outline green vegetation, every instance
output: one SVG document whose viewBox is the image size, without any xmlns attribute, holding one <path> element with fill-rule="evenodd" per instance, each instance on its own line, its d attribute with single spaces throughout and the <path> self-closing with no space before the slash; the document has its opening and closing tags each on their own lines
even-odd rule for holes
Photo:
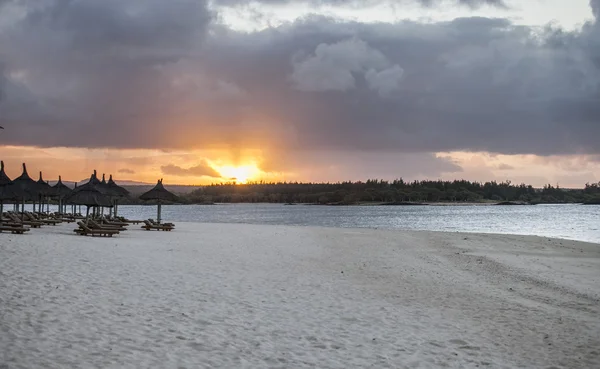
<svg viewBox="0 0 600 369">
<path fill-rule="evenodd" d="M 202 187 L 182 197 L 183 202 L 188 203 L 295 203 L 340 205 L 363 204 L 383 204 L 398 205 L 416 203 L 449 202 L 478 202 L 535 204 L 546 203 L 579 203 L 600 204 L 600 183 L 586 184 L 584 189 L 562 189 L 557 186 L 547 185 L 540 190 L 526 184 L 514 185 L 509 181 L 498 183 L 494 181 L 482 183 L 463 180 L 447 181 L 422 181 L 406 182 L 400 179 L 391 182 L 382 180 L 370 180 L 363 182 L 315 183 L 282 182 L 278 183 L 216 184 Z"/>
</svg>

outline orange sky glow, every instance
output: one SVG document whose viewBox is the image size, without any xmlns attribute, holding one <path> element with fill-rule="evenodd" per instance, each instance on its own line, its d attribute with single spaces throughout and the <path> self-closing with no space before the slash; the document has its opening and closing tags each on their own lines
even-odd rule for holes
<svg viewBox="0 0 600 369">
<path fill-rule="evenodd" d="M 366 180 L 360 166 L 350 158 L 347 163 L 340 163 L 338 159 L 332 159 L 330 164 L 325 155 L 319 157 L 322 162 L 304 161 L 300 154 L 292 159 L 283 159 L 283 165 L 272 167 L 271 161 L 284 154 L 258 150 L 231 150 L 221 149 L 203 150 L 93 149 L 57 147 L 53 148 L 41 148 L 22 146 L 0 146 L 0 157 L 5 163 L 7 173 L 12 179 L 21 173 L 21 163 L 26 162 L 30 176 L 37 178 L 39 171 L 43 171 L 45 180 L 56 180 L 60 174 L 66 182 L 86 179 L 95 168 L 99 173 L 112 174 L 115 180 L 153 183 L 160 177 L 170 184 L 199 185 L 227 182 L 245 183 L 249 181 L 315 181 Z M 460 170 L 434 176 L 412 172 L 391 172 L 384 179 L 402 178 L 406 180 L 423 179 L 465 179 L 478 181 L 495 180 L 510 180 L 514 183 L 527 183 L 538 187 L 548 183 L 573 188 L 580 188 L 587 182 L 600 181 L 600 162 L 594 157 L 582 155 L 572 156 L 498 155 L 482 152 L 450 152 L 435 154 L 435 158 L 447 160 L 459 166 Z"/>
</svg>

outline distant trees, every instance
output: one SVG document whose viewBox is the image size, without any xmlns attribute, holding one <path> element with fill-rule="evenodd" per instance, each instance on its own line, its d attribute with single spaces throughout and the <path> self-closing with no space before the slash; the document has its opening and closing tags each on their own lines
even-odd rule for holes
<svg viewBox="0 0 600 369">
<path fill-rule="evenodd" d="M 583 202 L 587 204 L 600 204 L 600 182 L 596 183 L 591 183 L 593 184 L 586 183 L 585 187 L 583 190 L 584 201 Z"/>
<path fill-rule="evenodd" d="M 600 197 L 600 183 L 586 184 L 584 190 L 566 190 L 549 184 L 540 189 L 524 184 L 515 185 L 508 181 L 498 183 L 494 181 L 482 183 L 463 180 L 445 181 L 421 181 L 405 182 L 402 178 L 391 181 L 370 179 L 365 182 L 309 183 L 291 182 L 254 182 L 246 184 L 236 184 L 226 183 L 204 186 L 183 197 L 184 201 L 190 203 L 301 203 L 326 204 L 387 203 L 427 202 L 452 202 L 515 201 L 533 203 L 557 203 L 594 201 Z"/>
</svg>

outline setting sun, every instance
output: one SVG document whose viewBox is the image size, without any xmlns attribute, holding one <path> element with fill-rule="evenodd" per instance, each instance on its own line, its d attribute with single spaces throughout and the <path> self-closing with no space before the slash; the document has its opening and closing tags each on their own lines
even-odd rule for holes
<svg viewBox="0 0 600 369">
<path fill-rule="evenodd" d="M 255 165 L 245 165 L 243 166 L 223 166 L 216 169 L 223 177 L 229 179 L 234 180 L 239 183 L 247 183 L 248 180 L 252 179 L 256 179 L 256 177 L 260 172 L 259 168 Z"/>
</svg>

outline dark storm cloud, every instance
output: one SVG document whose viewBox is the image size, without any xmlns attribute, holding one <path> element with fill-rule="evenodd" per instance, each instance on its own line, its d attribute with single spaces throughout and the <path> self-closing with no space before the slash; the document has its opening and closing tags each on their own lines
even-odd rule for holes
<svg viewBox="0 0 600 369">
<path fill-rule="evenodd" d="M 0 25 L 0 66 L 4 65 L 1 81 L 0 123 L 5 127 L 0 143 L 58 146 L 173 148 L 203 148 L 210 144 L 293 150 L 355 150 L 365 152 L 422 152 L 464 150 L 539 154 L 600 153 L 600 25 L 588 22 L 581 31 L 570 32 L 559 29 L 516 26 L 504 19 L 463 18 L 448 22 L 429 23 L 363 24 L 313 16 L 261 32 L 243 33 L 210 22 L 212 14 L 203 1 L 121 1 L 111 0 L 100 2 L 71 1 L 39 2 L 9 27 Z"/>
<path fill-rule="evenodd" d="M 592 11 L 596 19 L 600 18 L 600 0 L 590 0 L 590 6 L 592 9 Z"/>
</svg>

